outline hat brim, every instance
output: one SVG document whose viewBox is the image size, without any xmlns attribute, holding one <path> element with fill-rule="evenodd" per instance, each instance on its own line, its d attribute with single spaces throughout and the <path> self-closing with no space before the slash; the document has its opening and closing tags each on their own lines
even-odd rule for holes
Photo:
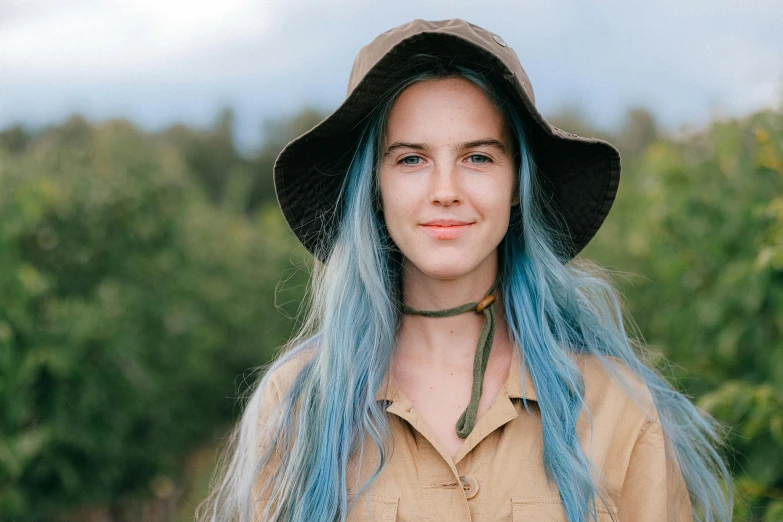
<svg viewBox="0 0 783 522">
<path fill-rule="evenodd" d="M 595 235 L 608 214 L 618 190 L 621 169 L 619 152 L 608 142 L 566 132 L 548 123 L 538 111 L 520 79 L 492 52 L 456 35 L 434 32 L 422 32 L 401 41 L 375 64 L 336 110 L 309 131 L 290 142 L 279 154 L 274 167 L 274 179 L 277 198 L 288 224 L 305 247 L 324 262 L 330 249 L 342 209 L 336 204 L 340 189 L 367 118 L 393 86 L 400 81 L 411 56 L 421 53 L 458 56 L 467 63 L 484 64 L 483 70 L 492 84 L 506 87 L 519 111 L 526 129 L 544 198 L 548 203 L 548 209 L 565 239 L 566 261 L 577 255 Z"/>
</svg>

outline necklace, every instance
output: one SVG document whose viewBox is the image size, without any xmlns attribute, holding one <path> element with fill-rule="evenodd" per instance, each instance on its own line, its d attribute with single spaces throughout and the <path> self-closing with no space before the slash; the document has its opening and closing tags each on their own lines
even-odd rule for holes
<svg viewBox="0 0 783 522">
<path fill-rule="evenodd" d="M 403 304 L 402 309 L 403 313 L 428 317 L 449 317 L 473 311 L 477 313 L 483 313 L 486 319 L 480 333 L 474 359 L 472 388 L 470 402 L 458 420 L 456 426 L 456 434 L 464 440 L 474 428 L 483 387 L 483 382 L 495 333 L 496 314 L 494 304 L 496 298 L 492 295 L 499 282 L 497 278 L 482 301 L 468 303 L 451 309 L 431 311 L 420 311 Z"/>
</svg>

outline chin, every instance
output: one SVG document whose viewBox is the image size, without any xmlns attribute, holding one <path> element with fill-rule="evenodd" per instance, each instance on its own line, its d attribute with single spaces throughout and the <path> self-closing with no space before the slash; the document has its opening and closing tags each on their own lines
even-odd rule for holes
<svg viewBox="0 0 783 522">
<path fill-rule="evenodd" d="M 421 272 L 430 277 L 437 279 L 456 279 L 467 275 L 471 273 L 477 268 L 480 263 L 478 260 L 461 259 L 453 254 L 447 255 L 431 256 L 426 259 L 410 259 L 410 262 L 416 266 Z"/>
</svg>

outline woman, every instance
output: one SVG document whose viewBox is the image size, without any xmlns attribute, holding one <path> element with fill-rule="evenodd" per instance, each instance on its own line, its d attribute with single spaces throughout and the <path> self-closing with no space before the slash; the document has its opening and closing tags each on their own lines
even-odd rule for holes
<svg viewBox="0 0 783 522">
<path fill-rule="evenodd" d="M 514 52 L 496 35 L 460 20 L 433 22 L 417 20 L 381 34 L 356 57 L 345 102 L 332 115 L 284 149 L 274 167 L 278 199 L 291 228 L 316 257 L 309 314 L 301 330 L 256 387 L 228 449 L 221 477 L 200 513 L 204 520 L 461 520 L 664 521 L 731 519 L 730 476 L 713 446 L 718 442 L 713 423 L 641 361 L 625 331 L 618 298 L 596 270 L 573 258 L 595 234 L 614 200 L 620 174 L 619 153 L 606 142 L 565 133 L 547 123 L 535 109 L 532 87 Z"/>
</svg>

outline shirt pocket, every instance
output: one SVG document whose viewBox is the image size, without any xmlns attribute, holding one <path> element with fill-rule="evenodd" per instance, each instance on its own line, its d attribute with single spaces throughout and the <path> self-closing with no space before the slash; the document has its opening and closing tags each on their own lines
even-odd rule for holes
<svg viewBox="0 0 783 522">
<path fill-rule="evenodd" d="M 533 498 L 515 497 L 511 499 L 512 505 L 512 522 L 567 522 L 559 497 L 557 498 Z M 612 518 L 612 514 L 600 503 L 597 507 L 598 522 L 613 522 L 617 518 Z"/>
<path fill-rule="evenodd" d="M 395 522 L 397 518 L 398 497 L 390 497 L 378 495 L 369 495 L 360 497 L 347 517 L 345 522 Z"/>
</svg>

